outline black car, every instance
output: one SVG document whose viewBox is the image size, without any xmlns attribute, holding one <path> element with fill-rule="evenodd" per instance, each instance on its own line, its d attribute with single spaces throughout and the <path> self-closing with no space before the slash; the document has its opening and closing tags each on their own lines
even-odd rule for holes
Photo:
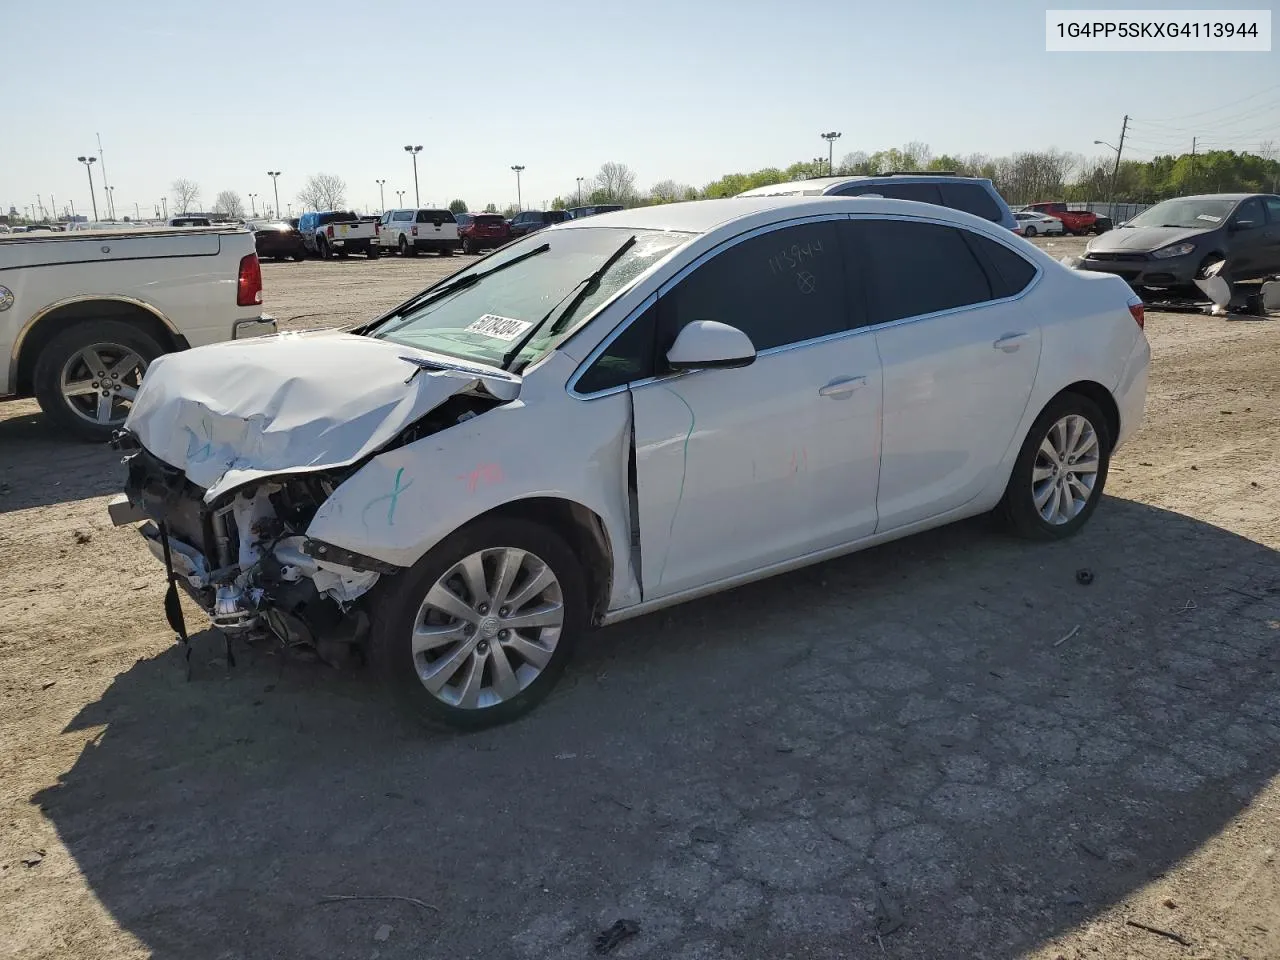
<svg viewBox="0 0 1280 960">
<path fill-rule="evenodd" d="M 256 249 L 260 259 L 271 258 L 279 260 L 289 258 L 300 261 L 305 258 L 306 252 L 302 236 L 296 228 L 296 221 L 292 224 L 284 220 L 253 223 Z"/>
<path fill-rule="evenodd" d="M 511 231 L 511 238 L 515 239 L 537 231 L 551 225 L 562 222 L 566 219 L 566 213 L 563 209 L 549 211 L 524 211 L 517 214 L 508 221 Z"/>
<path fill-rule="evenodd" d="M 1194 289 L 1194 280 L 1216 261 L 1226 260 L 1223 276 L 1232 281 L 1254 280 L 1280 275 L 1280 195 L 1232 193 L 1184 197 L 1163 201 L 1110 231 L 1090 240 L 1079 268 L 1119 275 L 1135 287 Z"/>
</svg>

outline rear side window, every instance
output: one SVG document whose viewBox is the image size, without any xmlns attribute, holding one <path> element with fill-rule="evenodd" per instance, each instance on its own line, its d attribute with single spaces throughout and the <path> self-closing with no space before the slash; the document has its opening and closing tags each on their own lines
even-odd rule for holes
<svg viewBox="0 0 1280 960">
<path fill-rule="evenodd" d="M 856 220 L 856 232 L 870 262 L 868 272 L 872 280 L 870 306 L 873 323 L 882 323 L 980 303 L 992 299 L 992 289 L 986 273 L 959 230 L 938 224 L 896 220 Z"/>
<path fill-rule="evenodd" d="M 601 391 L 651 377 L 656 375 L 656 336 L 657 308 L 656 303 L 638 317 L 604 349 L 601 355 L 581 377 L 575 387 L 576 391 L 583 394 Z"/>
<path fill-rule="evenodd" d="M 976 215 L 990 221 L 1000 223 L 1003 219 L 1003 213 L 989 192 L 981 185 L 969 182 L 941 183 L 942 196 L 946 206 Z"/>
<path fill-rule="evenodd" d="M 991 284 L 993 300 L 1014 296 L 1026 289 L 1036 274 L 1036 267 L 1023 257 L 1004 245 L 981 235 L 965 231 L 964 236 L 985 263 Z"/>
</svg>

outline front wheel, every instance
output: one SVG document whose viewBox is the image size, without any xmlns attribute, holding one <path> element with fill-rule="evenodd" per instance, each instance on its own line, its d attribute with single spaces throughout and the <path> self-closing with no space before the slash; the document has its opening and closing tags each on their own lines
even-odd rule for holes
<svg viewBox="0 0 1280 960">
<path fill-rule="evenodd" d="M 1051 402 L 1032 425 L 1019 453 L 997 513 L 1013 532 L 1025 538 L 1037 540 L 1058 540 L 1077 533 L 1095 510 L 1103 492 L 1113 443 L 1106 420 L 1095 403 L 1082 395 L 1066 393 Z"/>
<path fill-rule="evenodd" d="M 548 694 L 563 672 L 576 641 L 587 625 L 587 599 L 584 574 L 571 548 L 553 530 L 531 522 L 498 517 L 479 520 L 448 537 L 409 570 L 388 583 L 383 595 L 375 598 L 371 651 L 372 663 L 400 701 L 419 721 L 440 723 L 457 728 L 476 729 L 507 722 L 529 711 Z"/>
<path fill-rule="evenodd" d="M 124 423 L 148 364 L 165 350 L 151 335 L 130 324 L 109 320 L 80 322 L 58 334 L 43 348 L 36 361 L 33 376 L 35 394 L 41 408 L 60 428 L 84 440 L 104 442 Z"/>
<path fill-rule="evenodd" d="M 1024 236 L 1028 238 L 1032 238 L 1036 236 L 1038 231 L 1035 226 L 1029 225 L 1024 228 Z"/>
</svg>

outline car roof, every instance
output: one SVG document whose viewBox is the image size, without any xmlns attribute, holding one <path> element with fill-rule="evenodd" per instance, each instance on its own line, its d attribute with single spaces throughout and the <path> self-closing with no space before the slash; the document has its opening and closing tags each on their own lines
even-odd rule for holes
<svg viewBox="0 0 1280 960">
<path fill-rule="evenodd" d="M 987 178 L 966 177 L 923 171 L 917 173 L 903 173 L 872 175 L 851 175 L 828 177 L 823 177 L 779 183 L 759 187 L 740 193 L 737 197 L 768 196 L 783 191 L 816 195 L 845 184 L 872 181 L 903 183 L 925 181 L 952 182 L 967 182 L 982 181 Z"/>
<path fill-rule="evenodd" d="M 621 228 L 683 232 L 703 234 L 734 221 L 755 220 L 760 225 L 798 217 L 829 214 L 874 214 L 922 217 L 969 227 L 981 227 L 984 232 L 1000 235 L 1010 232 L 996 223 L 949 207 L 921 202 L 878 198 L 820 195 L 812 196 L 743 196 L 638 207 L 599 214 L 583 219 L 567 219 L 550 230 Z"/>
</svg>

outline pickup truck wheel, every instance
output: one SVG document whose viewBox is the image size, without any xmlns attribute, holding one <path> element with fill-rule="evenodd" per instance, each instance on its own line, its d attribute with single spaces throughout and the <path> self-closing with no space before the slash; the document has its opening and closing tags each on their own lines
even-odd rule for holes
<svg viewBox="0 0 1280 960">
<path fill-rule="evenodd" d="M 414 245 L 409 243 L 406 237 L 402 235 L 399 240 L 398 245 L 401 257 L 413 257 L 417 255 L 417 251 Z"/>
<path fill-rule="evenodd" d="M 452 245 L 448 245 L 440 248 L 439 255 L 446 257 L 454 255 L 454 249 Z"/>
<path fill-rule="evenodd" d="M 379 258 L 380 254 L 379 247 L 375 244 L 371 244 L 365 251 L 366 257 L 371 260 Z"/>
<path fill-rule="evenodd" d="M 34 391 L 40 407 L 58 427 L 84 440 L 104 442 L 124 423 L 147 365 L 165 350 L 150 334 L 126 323 L 103 320 L 79 323 L 59 333 L 44 347 L 37 359 L 33 373 Z"/>
<path fill-rule="evenodd" d="M 588 626 L 587 590 L 583 569 L 569 546 L 553 529 L 528 521 L 490 516 L 451 534 L 413 567 L 390 580 L 372 608 L 371 663 L 404 707 L 420 721 L 467 729 L 488 727 L 515 719 L 544 699 L 562 674 L 576 641 Z"/>
<path fill-rule="evenodd" d="M 1037 228 L 1033 225 L 1028 224 L 1024 229 L 1024 236 L 1031 239 L 1037 235 Z"/>
<path fill-rule="evenodd" d="M 320 259 L 325 260 L 330 259 L 331 253 L 327 240 L 320 238 L 317 243 L 318 255 Z"/>
</svg>

